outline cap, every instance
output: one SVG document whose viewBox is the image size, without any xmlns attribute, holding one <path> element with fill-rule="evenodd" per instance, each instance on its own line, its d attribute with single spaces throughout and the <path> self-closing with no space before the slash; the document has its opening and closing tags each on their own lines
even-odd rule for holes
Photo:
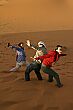
<svg viewBox="0 0 73 110">
<path fill-rule="evenodd" d="M 46 47 L 45 43 L 43 41 L 39 41 L 41 42 L 38 42 L 38 46 L 43 45 L 45 47 Z"/>
</svg>

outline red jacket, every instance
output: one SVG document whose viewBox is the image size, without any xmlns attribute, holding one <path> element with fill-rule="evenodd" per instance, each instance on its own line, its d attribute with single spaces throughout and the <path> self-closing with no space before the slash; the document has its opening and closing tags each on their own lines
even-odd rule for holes
<svg viewBox="0 0 73 110">
<path fill-rule="evenodd" d="M 56 51 L 54 50 L 52 50 L 48 52 L 48 54 L 41 56 L 40 56 L 34 59 L 39 60 L 39 58 L 42 62 L 42 64 L 43 64 L 50 67 L 51 65 L 52 67 L 52 63 L 57 61 L 58 60 L 60 56 L 65 56 L 67 54 L 60 54 Z"/>
</svg>

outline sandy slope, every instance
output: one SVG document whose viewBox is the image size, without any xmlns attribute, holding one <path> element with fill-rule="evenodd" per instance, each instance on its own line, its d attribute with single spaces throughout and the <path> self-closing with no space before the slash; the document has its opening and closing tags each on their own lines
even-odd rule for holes
<svg viewBox="0 0 73 110">
<path fill-rule="evenodd" d="M 73 29 L 73 1 L 71 0 L 0 0 L 0 34 L 11 32 L 22 32 L 29 31 L 27 32 L 32 31 L 41 31 L 54 30 L 59 29 L 57 30 Z"/>
<path fill-rule="evenodd" d="M 0 110 L 73 110 L 73 70 L 73 42 L 72 44 L 73 38 L 73 31 L 53 31 L 49 32 L 45 32 L 29 33 L 11 34 L 3 35 L 5 36 L 0 36 Z M 61 80 L 64 85 L 64 87 L 59 89 L 55 85 L 55 81 L 52 83 L 51 84 L 47 82 L 47 78 L 49 78 L 43 72 L 42 75 L 44 79 L 43 81 L 38 81 L 34 73 L 32 71 L 31 76 L 31 81 L 29 82 L 24 81 L 24 71 L 26 67 L 21 67 L 23 68 L 19 71 L 21 72 L 11 73 L 6 72 L 15 65 L 15 52 L 12 51 L 12 50 L 7 47 L 7 42 L 11 42 L 13 44 L 23 41 L 24 42 L 27 56 L 27 58 L 30 62 L 30 58 L 28 57 L 32 56 L 35 52 L 28 48 L 25 43 L 27 39 L 30 39 L 33 43 L 37 44 L 38 41 L 43 40 L 46 44 L 48 49 L 52 49 L 58 44 L 60 44 L 64 46 L 64 52 L 68 54 L 67 56 L 59 60 L 57 64 L 56 64 L 54 68 L 59 74 L 61 78 Z"/>
</svg>

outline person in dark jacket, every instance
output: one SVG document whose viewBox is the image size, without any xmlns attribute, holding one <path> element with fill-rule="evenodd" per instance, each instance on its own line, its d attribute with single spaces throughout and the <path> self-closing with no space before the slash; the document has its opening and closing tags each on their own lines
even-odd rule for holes
<svg viewBox="0 0 73 110">
<path fill-rule="evenodd" d="M 21 42 L 17 45 L 19 46 L 12 45 L 9 43 L 8 42 L 8 47 L 9 47 L 16 50 L 16 66 L 14 68 L 10 69 L 10 72 L 14 72 L 18 70 L 19 70 L 19 69 L 22 65 L 27 64 L 26 60 L 26 56 L 23 45 L 23 42 Z"/>
<path fill-rule="evenodd" d="M 39 60 L 39 58 L 42 62 L 42 64 L 41 68 L 43 72 L 48 74 L 49 76 L 49 77 L 48 81 L 50 82 L 54 81 L 53 80 L 54 77 L 57 83 L 57 86 L 60 87 L 62 87 L 64 85 L 62 84 L 61 83 L 58 73 L 56 72 L 51 68 L 53 63 L 57 61 L 58 61 L 61 56 L 66 56 L 66 54 L 62 54 L 62 46 L 58 45 L 57 46 L 55 50 L 53 50 L 49 51 L 48 54 L 41 56 L 40 56 L 34 59 Z"/>
<path fill-rule="evenodd" d="M 30 72 L 34 70 L 34 71 L 37 76 L 38 80 L 42 80 L 42 77 L 40 72 L 41 66 L 41 60 L 38 60 L 38 61 L 35 59 L 33 59 L 33 60 L 26 68 L 25 72 L 24 77 L 26 81 L 30 81 Z M 41 56 L 47 54 L 47 50 L 45 45 L 44 42 L 40 41 L 39 43 L 38 41 L 38 46 L 32 45 L 30 41 L 28 39 L 27 42 L 27 46 L 28 46 L 36 51 L 36 55 L 35 53 L 34 58 L 39 57 L 37 56 Z"/>
</svg>

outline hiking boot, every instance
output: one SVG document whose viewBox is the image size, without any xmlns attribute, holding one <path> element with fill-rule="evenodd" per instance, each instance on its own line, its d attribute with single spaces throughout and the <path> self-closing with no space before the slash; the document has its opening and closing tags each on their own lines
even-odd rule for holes
<svg viewBox="0 0 73 110">
<path fill-rule="evenodd" d="M 42 79 L 37 79 L 40 80 L 44 80 Z"/>
<path fill-rule="evenodd" d="M 63 87 L 63 84 L 56 84 L 56 85 L 58 88 Z"/>
<path fill-rule="evenodd" d="M 25 79 L 25 81 L 30 81 L 30 79 Z"/>
</svg>

